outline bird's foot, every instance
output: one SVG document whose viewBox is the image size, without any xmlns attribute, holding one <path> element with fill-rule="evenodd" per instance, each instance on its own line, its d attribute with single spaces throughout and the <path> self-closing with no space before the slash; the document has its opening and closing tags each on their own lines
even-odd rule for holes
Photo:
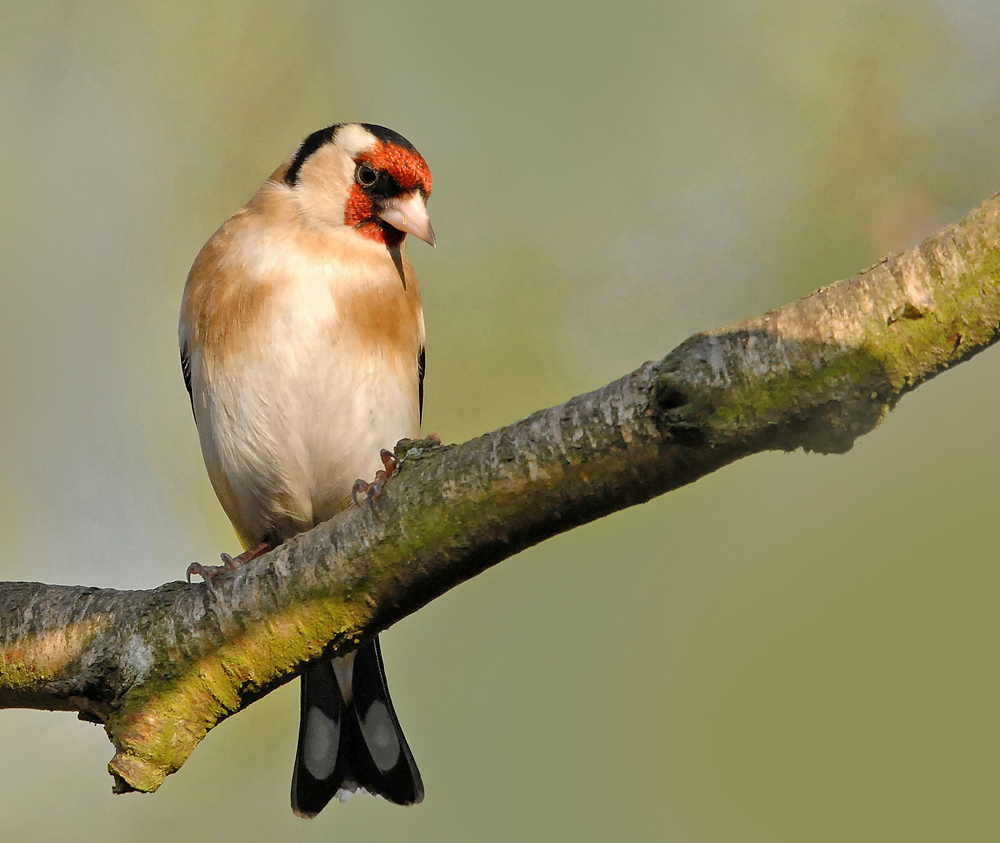
<svg viewBox="0 0 1000 843">
<path fill-rule="evenodd" d="M 386 482 L 393 476 L 397 463 L 396 459 L 392 452 L 386 449 L 382 449 L 379 456 L 385 469 L 377 471 L 374 480 L 370 483 L 360 479 L 356 480 L 352 489 L 352 498 L 356 506 L 362 506 L 358 499 L 358 494 L 365 494 L 367 504 L 373 515 L 377 517 L 374 505 L 375 501 L 383 494 Z"/>
<path fill-rule="evenodd" d="M 202 576 L 209 589 L 213 589 L 213 582 L 214 578 L 226 572 L 235 570 L 270 551 L 274 547 L 268 542 L 263 542 L 255 547 L 247 550 L 235 557 L 225 553 L 220 554 L 222 565 L 217 566 L 205 565 L 193 561 L 189 566 L 186 573 L 188 583 L 190 583 L 192 575 Z"/>
</svg>

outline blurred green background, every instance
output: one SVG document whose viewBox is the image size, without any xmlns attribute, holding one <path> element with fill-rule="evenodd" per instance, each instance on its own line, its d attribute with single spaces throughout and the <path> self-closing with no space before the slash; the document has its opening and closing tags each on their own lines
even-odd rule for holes
<svg viewBox="0 0 1000 843">
<path fill-rule="evenodd" d="M 409 246 L 422 283 L 429 341 L 425 428 L 457 442 L 606 382 L 667 351 L 691 333 L 770 309 L 912 244 L 1000 190 L 1000 7 L 992 0 L 769 0 L 690 3 L 398 2 L 3 2 L 0 6 L 0 255 L 0 531 L 0 578 L 144 589 L 181 576 L 188 563 L 238 546 L 207 481 L 179 371 L 175 322 L 186 271 L 201 245 L 309 131 L 340 120 L 388 124 L 414 142 L 432 166 L 438 250 Z M 0 711 L 0 839 L 22 841 L 377 840 L 984 841 L 998 836 L 996 484 L 999 351 L 993 350 L 920 389 L 846 457 L 771 454 L 747 460 L 671 495 L 549 541 L 451 592 L 382 636 L 394 699 L 428 789 L 424 805 L 406 810 L 360 797 L 304 824 L 287 807 L 298 707 L 298 684 L 285 687 L 217 729 L 157 795 L 112 797 L 105 765 L 113 753 L 102 731 L 63 714 Z"/>
</svg>

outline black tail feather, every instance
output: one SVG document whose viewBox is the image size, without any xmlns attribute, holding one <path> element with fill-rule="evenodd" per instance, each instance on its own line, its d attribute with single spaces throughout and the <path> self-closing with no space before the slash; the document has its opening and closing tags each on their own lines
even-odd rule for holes
<svg viewBox="0 0 1000 843">
<path fill-rule="evenodd" d="M 398 804 L 415 804 L 423 798 L 422 781 L 392 705 L 384 673 L 378 637 L 344 657 L 319 662 L 309 667 L 302 677 L 300 728 L 292 787 L 292 809 L 298 816 L 314 817 L 339 791 L 345 797 L 360 788 Z"/>
</svg>

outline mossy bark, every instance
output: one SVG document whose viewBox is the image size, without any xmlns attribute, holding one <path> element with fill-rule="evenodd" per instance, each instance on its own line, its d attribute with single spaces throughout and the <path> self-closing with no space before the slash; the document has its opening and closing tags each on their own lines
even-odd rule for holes
<svg viewBox="0 0 1000 843">
<path fill-rule="evenodd" d="M 153 791 L 180 766 L 212 727 L 297 674 L 310 659 L 351 648 L 468 578 L 545 538 L 688 483 L 738 458 L 768 449 L 842 452 L 875 426 L 908 390 L 996 342 L 1000 318 L 1000 200 L 996 198 L 915 248 L 787 306 L 730 327 L 695 335 L 665 357 L 597 390 L 460 445 L 442 447 L 429 441 L 399 443 L 400 467 L 375 512 L 354 508 L 216 582 L 215 589 L 175 582 L 141 593 L 24 583 L 0 583 L 0 707 L 77 710 L 82 718 L 103 723 L 117 751 L 109 766 L 119 790 Z"/>
</svg>

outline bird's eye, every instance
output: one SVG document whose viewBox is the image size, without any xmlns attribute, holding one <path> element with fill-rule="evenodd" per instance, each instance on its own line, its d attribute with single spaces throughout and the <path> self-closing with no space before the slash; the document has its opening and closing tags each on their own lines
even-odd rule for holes
<svg viewBox="0 0 1000 843">
<path fill-rule="evenodd" d="M 362 163 L 357 166 L 356 173 L 356 180 L 361 186 L 368 187 L 374 185 L 377 179 L 377 173 L 371 166 Z"/>
</svg>

